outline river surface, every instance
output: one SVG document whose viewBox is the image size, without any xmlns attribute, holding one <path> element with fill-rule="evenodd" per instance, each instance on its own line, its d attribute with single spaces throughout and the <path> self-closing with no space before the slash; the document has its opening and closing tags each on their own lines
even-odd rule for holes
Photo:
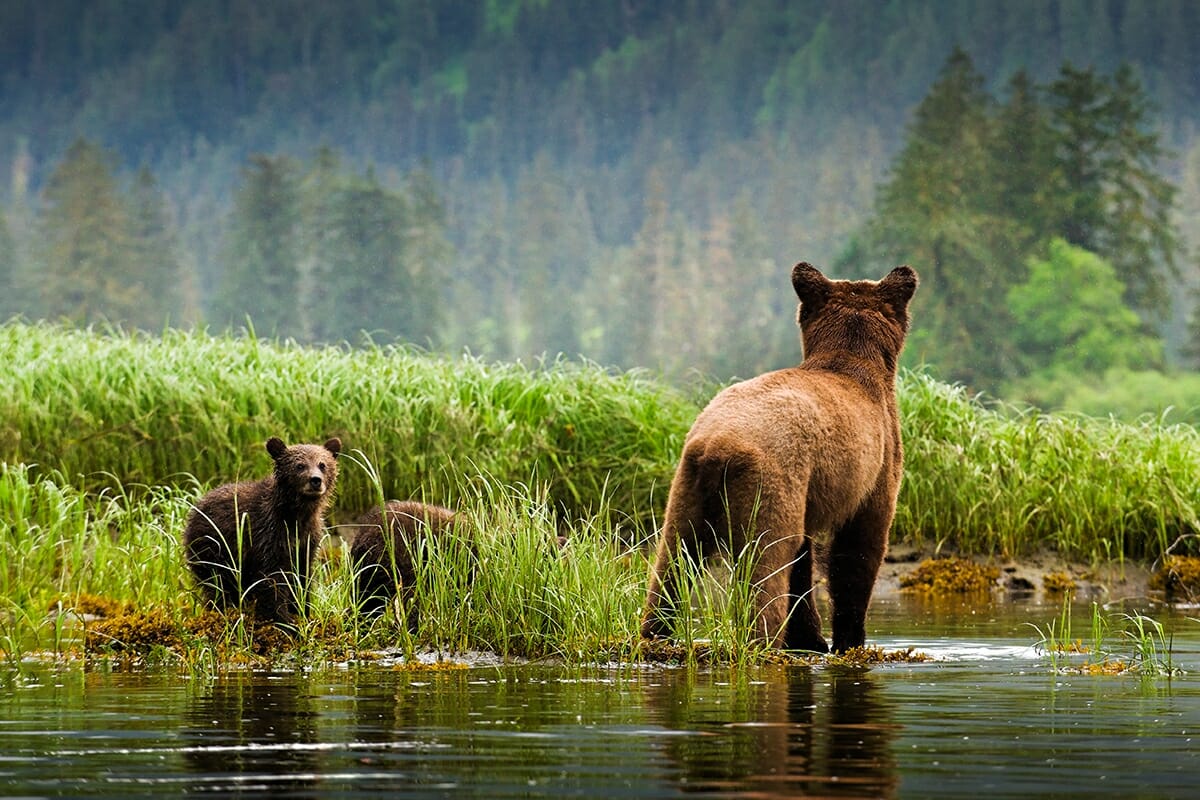
<svg viewBox="0 0 1200 800">
<path fill-rule="evenodd" d="M 1155 612 L 1170 633 L 1174 677 L 1061 674 L 1033 644 L 1040 638 L 1029 622 L 1044 626 L 1058 618 L 1058 606 L 1012 603 L 989 609 L 929 607 L 910 601 L 877 602 L 868 621 L 870 642 L 891 649 L 913 646 L 937 659 L 931 663 L 886 665 L 869 668 L 769 666 L 745 670 L 626 665 L 577 668 L 515 664 L 427 671 L 355 666 L 285 673 L 236 672 L 200 679 L 168 671 L 112 672 L 30 666 L 0 686 L 0 796 L 407 797 L 916 797 L 1200 797 L 1200 621 L 1200 611 Z M 1088 641 L 1087 609 L 1080 607 L 1072 633 Z"/>
</svg>

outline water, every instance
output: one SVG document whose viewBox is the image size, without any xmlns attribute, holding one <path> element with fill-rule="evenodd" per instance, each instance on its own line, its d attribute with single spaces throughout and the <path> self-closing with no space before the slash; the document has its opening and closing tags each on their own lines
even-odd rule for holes
<svg viewBox="0 0 1200 800">
<path fill-rule="evenodd" d="M 110 673 L 32 668 L 0 688 L 0 795 L 100 797 L 166 796 L 393 797 L 834 797 L 1017 797 L 1043 796 L 1194 797 L 1200 773 L 1200 624 L 1183 614 L 1161 617 L 1174 633 L 1173 660 L 1188 673 L 1168 679 L 1056 674 L 1032 645 L 1038 637 L 1025 623 L 1056 620 L 1057 608 L 1008 605 L 988 611 L 881 603 L 870 618 L 872 641 L 890 648 L 914 646 L 939 660 L 861 669 L 770 666 L 746 671 L 649 667 L 566 669 L 541 666 L 491 666 L 417 673 L 383 668 L 335 668 L 303 673 L 237 673 L 201 680 L 170 673 Z M 1080 619 L 1073 632 L 1087 639 L 1087 622 Z"/>
</svg>

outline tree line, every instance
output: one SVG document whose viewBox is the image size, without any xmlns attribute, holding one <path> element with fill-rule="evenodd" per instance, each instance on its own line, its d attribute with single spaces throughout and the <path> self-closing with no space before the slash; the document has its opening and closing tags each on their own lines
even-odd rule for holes
<svg viewBox="0 0 1200 800">
<path fill-rule="evenodd" d="M 562 352 L 620 366 L 650 366 L 676 378 L 698 369 L 709 376 L 745 375 L 797 360 L 793 299 L 748 192 L 699 229 L 672 209 L 665 179 L 650 173 L 639 228 L 628 246 L 604 247 L 585 194 L 541 159 L 510 194 L 501 183 L 492 186 L 495 216 L 456 244 L 446 197 L 427 169 L 382 180 L 373 167 L 352 168 L 329 146 L 304 159 L 259 153 L 245 162 L 220 236 L 216 267 L 204 281 L 179 239 L 170 203 L 146 167 L 122 183 L 113 154 L 80 138 L 53 171 L 34 209 L 14 209 L 38 235 L 18 237 L 0 223 L 0 278 L 6 271 L 14 288 L 4 312 L 88 322 L 105 321 L 149 330 L 169 324 L 250 327 L 258 334 L 315 342 L 357 342 L 364 335 L 444 349 L 463 343 L 479 352 L 508 358 Z M 1015 73 L 1002 100 L 992 96 L 967 52 L 955 49 L 915 112 L 904 142 L 877 193 L 873 211 L 841 253 L 835 271 L 873 277 L 882 264 L 913 263 L 924 276 L 907 361 L 931 365 L 945 378 L 999 394 L 1036 396 L 1037 383 L 1116 368 L 1162 368 L 1165 363 L 1162 324 L 1187 254 L 1174 221 L 1177 189 L 1156 169 L 1164 155 L 1144 92 L 1127 65 L 1108 75 L 1064 64 L 1055 80 L 1037 85 L 1023 72 Z"/>
<path fill-rule="evenodd" d="M 284 156 L 256 155 L 245 164 L 221 240 L 218 278 L 213 285 L 202 285 L 179 238 L 169 202 L 146 167 L 123 183 L 111 153 L 85 138 L 73 143 L 50 177 L 35 208 L 18 210 L 36 236 L 15 237 L 0 215 L 0 277 L 12 288 L 3 299 L 2 314 L 55 319 L 77 324 L 110 324 L 145 330 L 202 324 L 218 329 L 248 327 L 260 335 L 310 342 L 356 342 L 365 333 L 426 344 L 435 340 L 444 315 L 440 275 L 450 258 L 441 199 L 427 172 L 414 171 L 397 188 L 386 187 L 372 170 L 359 173 L 343 165 L 337 153 L 323 147 L 306 163 Z"/>
<path fill-rule="evenodd" d="M 943 376 L 976 388 L 1009 393 L 1024 383 L 1064 374 L 1095 374 L 1109 368 L 1161 368 L 1164 364 L 1162 331 L 1170 312 L 1169 296 L 1188 255 L 1175 222 L 1177 188 L 1159 172 L 1164 152 L 1143 90 L 1129 65 L 1120 65 L 1110 76 L 1064 64 L 1055 80 L 1037 85 L 1022 70 L 1013 75 L 1002 101 L 989 93 L 970 56 L 961 49 L 953 51 L 936 82 L 916 109 L 906 139 L 878 193 L 873 214 L 840 259 L 844 267 L 900 254 L 923 266 L 923 294 L 912 339 L 915 358 L 935 365 Z"/>
</svg>

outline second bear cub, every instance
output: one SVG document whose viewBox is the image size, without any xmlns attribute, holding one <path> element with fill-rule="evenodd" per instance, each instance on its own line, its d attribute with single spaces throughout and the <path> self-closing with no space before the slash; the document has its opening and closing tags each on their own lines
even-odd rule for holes
<svg viewBox="0 0 1200 800">
<path fill-rule="evenodd" d="M 459 533 L 456 514 L 449 509 L 415 501 L 390 500 L 383 506 L 370 510 L 356 520 L 353 529 L 350 558 L 354 571 L 360 606 L 363 613 L 373 615 L 382 613 L 399 591 L 403 615 L 408 629 L 415 633 L 418 626 L 418 613 L 416 590 L 417 573 L 414 553 L 427 552 L 434 543 L 445 544 Z M 475 550 L 468 545 L 467 558 L 473 564 Z"/>
</svg>

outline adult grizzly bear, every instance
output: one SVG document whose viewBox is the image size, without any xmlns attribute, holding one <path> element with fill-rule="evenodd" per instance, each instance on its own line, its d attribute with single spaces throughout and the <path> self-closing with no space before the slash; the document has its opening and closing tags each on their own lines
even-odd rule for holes
<svg viewBox="0 0 1200 800">
<path fill-rule="evenodd" d="M 246 605 L 261 619 L 290 623 L 296 621 L 307 586 L 311 564 L 321 537 L 325 513 L 336 483 L 341 440 L 333 437 L 322 445 L 300 444 L 289 447 L 280 439 L 272 436 L 265 445 L 274 462 L 274 473 L 260 480 L 221 485 L 203 496 L 189 515 L 183 536 L 186 560 L 207 600 L 217 609 Z"/>
<path fill-rule="evenodd" d="M 682 548 L 689 558 L 702 560 L 726 545 L 735 556 L 751 544 L 758 559 L 751 576 L 757 592 L 757 628 L 772 645 L 823 652 L 828 650 L 811 589 L 815 539 L 825 553 L 835 652 L 864 644 L 866 610 L 886 547 L 902 473 L 902 449 L 894 388 L 898 359 L 908 330 L 908 304 L 918 285 L 918 274 L 907 266 L 897 267 L 880 281 L 831 281 L 806 262 L 792 270 L 792 283 L 798 297 L 804 359 L 799 366 L 768 373 L 724 389 L 701 412 L 688 434 L 670 491 L 643 615 L 642 636 L 652 639 L 670 633 L 668 616 L 679 598 L 677 556 Z"/>
<path fill-rule="evenodd" d="M 419 611 L 416 595 L 416 570 L 413 554 L 434 541 L 444 542 L 452 535 L 460 535 L 456 514 L 450 509 L 415 501 L 390 500 L 382 506 L 369 510 L 355 521 L 351 535 L 350 562 L 354 571 L 360 609 L 365 615 L 381 614 L 399 590 L 407 628 L 413 633 L 417 632 Z M 475 550 L 468 545 L 466 556 L 472 564 Z"/>
</svg>

